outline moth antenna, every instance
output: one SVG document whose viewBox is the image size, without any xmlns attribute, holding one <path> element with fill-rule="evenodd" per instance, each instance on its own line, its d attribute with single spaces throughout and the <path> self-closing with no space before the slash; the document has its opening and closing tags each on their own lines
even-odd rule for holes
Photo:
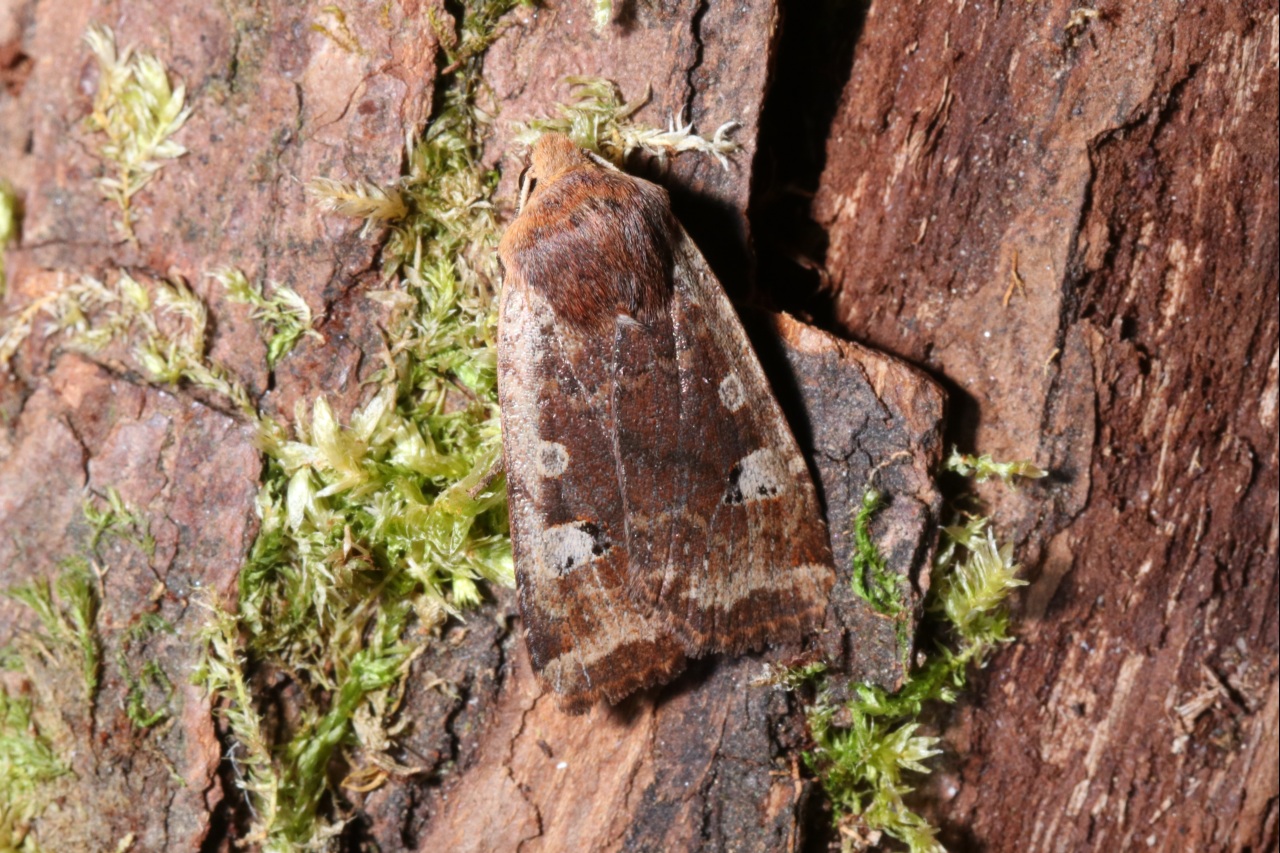
<svg viewBox="0 0 1280 853">
<path fill-rule="evenodd" d="M 606 158 L 596 153 L 589 150 L 583 149 L 587 156 L 598 165 L 614 172 L 621 172 L 621 169 Z"/>
<path fill-rule="evenodd" d="M 527 203 L 531 188 L 532 181 L 529 178 L 527 167 L 521 174 L 520 181 L 520 189 L 517 210 L 517 216 L 523 211 Z"/>
</svg>

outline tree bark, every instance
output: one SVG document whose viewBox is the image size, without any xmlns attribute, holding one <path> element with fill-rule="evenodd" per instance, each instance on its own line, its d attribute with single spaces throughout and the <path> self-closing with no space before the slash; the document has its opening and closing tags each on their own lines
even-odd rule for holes
<svg viewBox="0 0 1280 853">
<path fill-rule="evenodd" d="M 954 439 L 1004 458 L 1034 458 L 1054 472 L 1051 479 L 1013 494 L 990 493 L 1000 519 L 1014 529 L 1032 584 L 1021 601 L 1019 641 L 992 663 L 974 701 L 958 708 L 946 732 L 956 758 L 934 801 L 955 848 L 984 850 L 1275 849 L 1277 842 L 1277 16 L 1275 3 L 1185 5 L 1155 0 L 1089 11 L 1070 3 L 976 7 L 872 4 L 831 134 L 815 212 L 831 241 L 826 258 L 841 328 L 854 337 L 923 365 L 955 390 Z"/>
<path fill-rule="evenodd" d="M 573 73 L 612 78 L 629 99 L 654 89 L 640 121 L 692 120 L 704 134 L 733 119 L 743 148 L 727 172 L 709 158 L 636 165 L 671 189 L 677 213 L 735 297 L 749 289 L 867 346 L 841 341 L 786 318 L 753 322 L 754 338 L 819 474 L 842 572 L 820 651 L 852 674 L 896 684 L 907 649 L 847 591 L 849 519 L 873 470 L 898 499 L 874 529 L 894 565 L 923 595 L 941 502 L 935 485 L 945 388 L 948 440 L 966 449 L 1040 462 L 1053 476 L 1015 492 L 993 487 L 981 492 L 1033 580 L 1017 602 L 1017 637 L 938 724 L 950 750 L 918 795 L 952 850 L 1276 849 L 1279 793 L 1278 452 L 1278 16 L 1275 2 L 1194 5 L 1158 0 L 1094 9 L 1066 3 L 912 4 L 754 0 L 736 3 L 615 2 L 614 23 L 597 34 L 585 0 L 550 0 L 512 14 L 486 57 L 485 76 L 500 110 L 487 151 L 510 203 L 521 164 L 511 122 L 545 115 Z M 26 208 L 20 244 L 8 250 L 7 316 L 77 276 L 115 270 L 188 279 L 217 318 L 211 354 L 245 378 L 259 405 L 284 415 L 323 392 L 342 416 L 361 401 L 361 381 L 380 366 L 383 338 L 362 291 L 378 282 L 376 244 L 351 223 L 308 207 L 298 181 L 321 175 L 391 184 L 399 174 L 405 131 L 420 131 L 430 116 L 438 61 L 424 2 L 344 12 L 360 52 L 313 28 L 313 13 L 283 2 L 241 6 L 0 0 L 0 175 L 16 186 Z M 807 744 L 802 715 L 787 694 L 756 684 L 761 657 L 698 662 L 674 684 L 580 718 L 559 714 L 530 671 L 511 592 L 494 589 L 489 611 L 453 626 L 417 660 L 405 701 L 404 752 L 427 771 L 351 797 L 358 819 L 347 837 L 388 850 L 805 850 L 829 843 L 820 790 L 796 760 Z M 256 530 L 253 502 L 259 463 L 251 434 L 206 396 L 149 387 L 112 360 L 67 356 L 35 333 L 0 379 L 0 586 L 54 574 L 68 542 L 86 535 L 79 511 L 87 492 L 114 488 L 156 522 L 156 554 L 116 553 L 104 583 L 104 625 L 123 631 L 141 610 L 160 614 L 176 628 L 153 652 L 175 673 L 194 663 L 201 621 L 196 586 L 233 601 L 237 569 Z M 136 739 L 118 710 L 128 685 L 114 682 L 81 724 L 105 735 L 77 760 L 77 784 L 50 817 L 66 849 L 112 848 L 131 833 L 135 849 L 227 849 L 245 812 L 208 701 L 189 685 L 177 691 L 173 726 Z M 192 152 L 147 187 L 135 245 L 118 241 L 83 127 L 95 71 L 79 39 L 93 21 L 160 56 L 187 85 L 195 113 L 179 138 Z M 323 343 L 306 341 L 272 372 L 247 310 L 227 303 L 203 276 L 227 264 L 295 287 L 322 316 Z M 28 618 L 0 597 L 0 643 Z M 130 655 L 122 633 L 103 653 Z"/>
</svg>

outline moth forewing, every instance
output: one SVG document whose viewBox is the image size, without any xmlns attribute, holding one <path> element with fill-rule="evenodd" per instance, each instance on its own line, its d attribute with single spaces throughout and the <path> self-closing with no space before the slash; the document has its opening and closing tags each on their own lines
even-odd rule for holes
<svg viewBox="0 0 1280 853">
<path fill-rule="evenodd" d="M 715 439 L 698 445 L 700 470 L 714 473 L 689 492 L 710 543 L 701 568 L 706 577 L 696 597 L 680 601 L 678 575 L 698 567 L 673 563 L 666 566 L 663 587 L 672 591 L 659 608 L 685 618 L 676 628 L 691 655 L 723 651 L 737 653 L 776 642 L 793 641 L 819 627 L 834 578 L 828 537 L 810 472 L 736 314 L 723 289 L 686 233 L 678 228 L 673 276 L 672 315 L 680 366 L 679 388 L 688 389 L 681 406 L 714 424 Z"/>
<path fill-rule="evenodd" d="M 563 710 L 581 713 L 601 698 L 615 703 L 637 689 L 668 680 L 684 668 L 684 651 L 668 627 L 630 605 L 623 591 L 626 553 L 608 537 L 619 522 L 617 510 L 599 490 L 609 488 L 598 467 L 582 464 L 608 454 L 605 431 L 588 406 L 560 405 L 557 417 L 546 418 L 544 399 L 574 400 L 552 312 L 539 295 L 508 272 L 500 307 L 499 352 L 500 391 L 512 538 L 515 554 L 519 604 L 533 667 L 556 694 Z M 583 440 L 543 438 L 543 432 L 562 433 L 570 427 L 583 434 Z"/>
<path fill-rule="evenodd" d="M 808 469 L 729 301 L 696 248 L 671 215 L 664 190 L 600 166 L 562 137 L 548 135 L 535 148 L 521 212 L 499 247 L 506 272 L 499 321 L 499 387 L 520 606 L 534 667 L 570 710 L 580 710 L 599 698 L 616 701 L 632 689 L 669 680 L 683 665 L 683 657 L 722 651 L 736 653 L 796 638 L 818 627 L 833 578 L 827 534 Z"/>
</svg>

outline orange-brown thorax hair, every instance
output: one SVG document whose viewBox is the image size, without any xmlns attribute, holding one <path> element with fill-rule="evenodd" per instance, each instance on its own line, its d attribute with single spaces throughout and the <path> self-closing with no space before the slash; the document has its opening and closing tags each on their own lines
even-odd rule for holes
<svg viewBox="0 0 1280 853">
<path fill-rule="evenodd" d="M 574 168 L 597 166 L 585 153 L 566 136 L 555 133 L 548 133 L 538 140 L 530 156 L 530 172 L 528 177 L 548 185 L 564 173 Z"/>
<path fill-rule="evenodd" d="M 531 287 L 546 299 L 559 320 L 580 331 L 606 332 L 621 314 L 646 325 L 668 306 L 675 246 L 680 230 L 671 214 L 666 191 L 653 184 L 600 166 L 563 135 L 547 133 L 535 145 L 526 179 L 530 183 L 527 203 L 500 241 L 499 252 L 505 269 L 504 286 Z"/>
</svg>

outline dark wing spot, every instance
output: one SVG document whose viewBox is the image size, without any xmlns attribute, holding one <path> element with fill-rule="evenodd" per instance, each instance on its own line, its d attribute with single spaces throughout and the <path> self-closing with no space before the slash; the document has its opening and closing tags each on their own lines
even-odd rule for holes
<svg viewBox="0 0 1280 853">
<path fill-rule="evenodd" d="M 612 547 L 604 533 L 598 525 L 592 522 L 580 522 L 578 528 L 590 536 L 592 540 L 591 552 L 593 557 L 600 557 Z"/>
<path fill-rule="evenodd" d="M 784 492 L 784 482 L 781 477 L 777 458 L 771 451 L 761 450 L 753 453 L 741 460 L 732 467 L 729 474 L 729 484 L 722 502 L 728 505 L 738 505 L 746 502 L 775 497 Z"/>
<path fill-rule="evenodd" d="M 745 499 L 741 489 L 740 482 L 742 471 L 742 465 L 740 461 L 734 465 L 731 470 L 729 476 L 729 487 L 724 497 L 724 503 L 730 505 L 738 505 L 743 503 Z"/>
</svg>

